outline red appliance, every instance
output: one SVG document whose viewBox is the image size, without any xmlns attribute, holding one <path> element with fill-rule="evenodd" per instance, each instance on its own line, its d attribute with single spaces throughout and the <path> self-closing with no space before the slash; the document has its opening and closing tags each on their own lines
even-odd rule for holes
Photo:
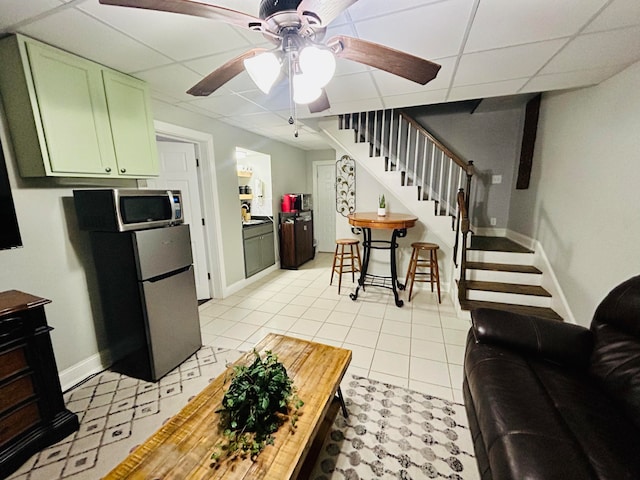
<svg viewBox="0 0 640 480">
<path fill-rule="evenodd" d="M 296 204 L 297 200 L 297 194 L 285 194 L 282 196 L 281 207 L 281 212 L 286 213 L 297 212 Z"/>
</svg>

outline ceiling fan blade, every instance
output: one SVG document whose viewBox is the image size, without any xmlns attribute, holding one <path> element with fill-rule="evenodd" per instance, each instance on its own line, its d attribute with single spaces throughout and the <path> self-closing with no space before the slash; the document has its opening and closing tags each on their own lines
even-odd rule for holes
<svg viewBox="0 0 640 480">
<path fill-rule="evenodd" d="M 187 93 L 194 96 L 208 96 L 216 90 L 239 74 L 244 70 L 244 66 L 243 61 L 268 50 L 261 48 L 254 48 L 230 60 L 223 65 L 212 72 L 195 85 L 188 90 Z"/>
<path fill-rule="evenodd" d="M 310 113 L 318 113 L 326 110 L 330 108 L 330 105 L 325 89 L 322 89 L 322 92 L 319 98 L 312 102 L 308 104 L 308 106 Z"/>
<path fill-rule="evenodd" d="M 375 43 L 351 37 L 339 35 L 331 38 L 326 44 L 331 48 L 337 48 L 336 56 L 354 61 L 380 69 L 423 85 L 436 78 L 441 66 L 428 60 Z"/>
<path fill-rule="evenodd" d="M 344 11 L 358 0 L 335 0 L 331 1 L 323 0 L 302 0 L 297 9 L 299 15 L 307 18 L 311 17 L 317 21 L 309 23 L 316 23 L 319 21 L 321 26 L 326 26 Z"/>
<path fill-rule="evenodd" d="M 237 11 L 214 5 L 188 0 L 98 0 L 101 4 L 136 8 L 176 13 L 212 19 L 221 21 L 248 29 L 262 31 L 263 29 L 263 21 L 256 17 Z"/>
</svg>

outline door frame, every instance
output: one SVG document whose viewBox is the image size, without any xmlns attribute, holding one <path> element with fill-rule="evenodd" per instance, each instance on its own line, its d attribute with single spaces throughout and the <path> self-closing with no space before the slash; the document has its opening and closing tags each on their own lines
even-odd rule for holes
<svg viewBox="0 0 640 480">
<path fill-rule="evenodd" d="M 318 184 L 317 180 L 318 168 L 320 166 L 324 166 L 331 165 L 335 167 L 336 163 L 336 160 L 322 160 L 318 161 L 312 161 L 312 181 L 313 197 L 314 201 L 318 201 L 319 197 L 318 192 Z M 334 227 L 333 225 L 334 237 L 335 237 L 336 228 L 335 209 L 335 192 L 334 194 Z M 323 226 L 318 224 L 315 228 L 320 228 Z M 334 181 L 334 193 L 335 191 L 335 179 Z M 318 216 L 313 216 L 319 219 L 319 214 Z M 316 221 L 314 217 L 314 224 Z"/>
<path fill-rule="evenodd" d="M 154 120 L 156 135 L 172 140 L 195 144 L 196 156 L 199 162 L 198 177 L 202 212 L 205 219 L 205 246 L 207 266 L 211 276 L 209 283 L 211 298 L 224 298 L 224 289 L 223 280 L 226 276 L 224 262 L 222 254 L 222 236 L 220 228 L 218 228 L 220 216 L 218 192 L 216 188 L 217 182 L 216 174 L 213 136 L 207 133 L 160 121 Z"/>
</svg>

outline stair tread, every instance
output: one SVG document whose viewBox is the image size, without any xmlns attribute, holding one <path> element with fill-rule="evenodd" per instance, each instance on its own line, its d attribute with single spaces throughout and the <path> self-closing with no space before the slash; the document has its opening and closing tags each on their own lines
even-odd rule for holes
<svg viewBox="0 0 640 480">
<path fill-rule="evenodd" d="M 466 280 L 466 286 L 467 290 L 475 290 L 496 292 L 527 295 L 545 297 L 551 297 L 551 294 L 543 288 L 539 286 L 531 285 L 516 284 L 497 282 L 482 281 L 472 280 Z"/>
<path fill-rule="evenodd" d="M 472 235 L 469 250 L 491 251 L 495 251 L 515 253 L 533 253 L 533 251 L 505 237 L 482 236 L 476 235 Z"/>
<path fill-rule="evenodd" d="M 520 273 L 541 274 L 542 272 L 537 268 L 533 266 L 527 265 L 506 264 L 500 263 L 478 262 L 466 262 L 467 269 L 483 270 L 496 271 Z"/>
<path fill-rule="evenodd" d="M 463 310 L 471 310 L 475 308 L 490 308 L 514 312 L 519 314 L 530 315 L 553 320 L 563 321 L 562 317 L 553 310 L 549 308 L 519 305 L 507 304 L 502 303 L 473 300 L 465 300 L 460 303 Z"/>
</svg>

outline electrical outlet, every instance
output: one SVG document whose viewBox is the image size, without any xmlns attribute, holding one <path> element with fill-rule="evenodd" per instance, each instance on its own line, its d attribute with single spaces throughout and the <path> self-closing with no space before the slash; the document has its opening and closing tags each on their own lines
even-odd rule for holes
<svg viewBox="0 0 640 480">
<path fill-rule="evenodd" d="M 502 182 L 502 175 L 492 175 L 491 180 L 492 180 L 492 184 L 501 184 Z"/>
<path fill-rule="evenodd" d="M 497 221 L 496 217 L 492 217 L 491 216 L 490 221 L 491 226 L 496 226 L 497 222 Z"/>
</svg>

